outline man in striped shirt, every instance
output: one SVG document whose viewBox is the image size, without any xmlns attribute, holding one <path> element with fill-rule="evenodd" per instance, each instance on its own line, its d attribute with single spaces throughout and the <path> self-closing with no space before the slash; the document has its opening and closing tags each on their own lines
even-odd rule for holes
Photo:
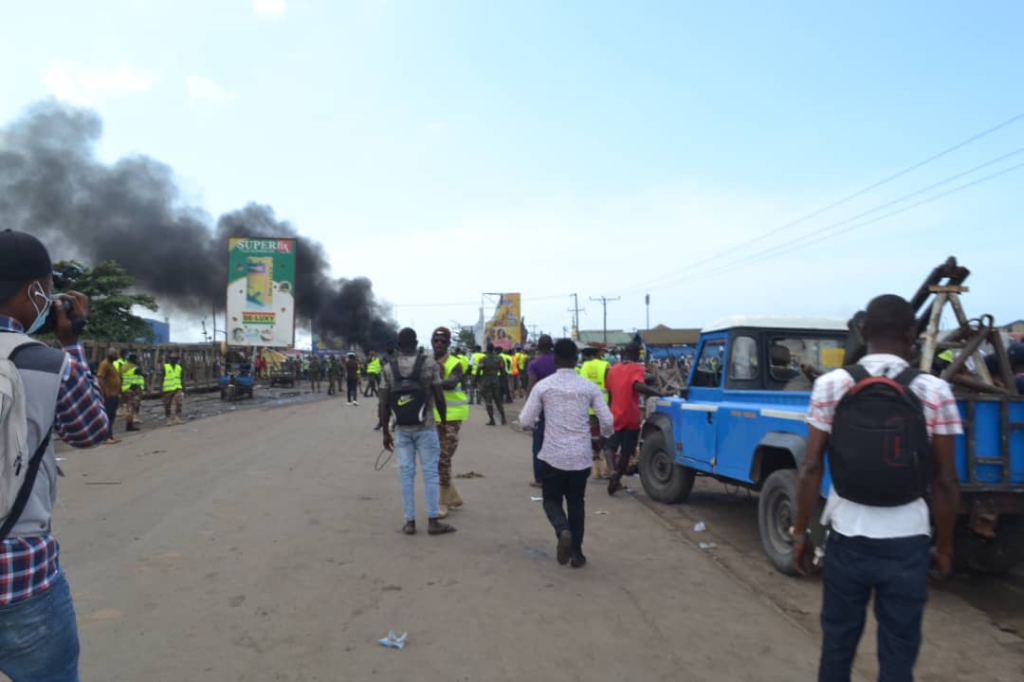
<svg viewBox="0 0 1024 682">
<path fill-rule="evenodd" d="M 955 517 L 959 494 L 954 458 L 956 436 L 962 432 L 960 415 L 949 384 L 936 377 L 921 373 L 909 383 L 909 389 L 919 398 L 930 443 L 931 510 L 922 496 L 897 506 L 872 506 L 841 497 L 832 485 L 821 522 L 830 526 L 824 575 L 824 593 L 821 617 L 823 638 L 819 682 L 849 681 L 855 654 L 864 626 L 867 605 L 873 592 L 879 631 L 879 679 L 910 681 L 921 641 L 921 623 L 927 596 L 929 563 L 930 515 L 934 520 L 937 537 L 931 559 L 944 577 L 950 573 Z M 818 503 L 826 454 L 838 405 L 856 381 L 844 368 L 822 376 L 815 382 L 807 417 L 808 439 L 797 486 L 798 505 L 793 534 L 793 560 L 796 571 L 806 575 L 813 548 L 806 535 L 811 516 Z M 867 309 L 863 330 L 868 352 L 858 363 L 869 377 L 885 377 L 895 380 L 907 369 L 917 336 L 915 314 L 910 304 L 898 296 L 888 295 L 873 299 Z M 866 452 L 858 456 L 865 460 L 876 453 Z"/>
<path fill-rule="evenodd" d="M 53 284 L 51 258 L 43 245 L 29 234 L 9 231 L 0 232 L 0 357 L 10 357 L 22 378 L 28 423 L 28 453 L 36 453 L 55 427 L 58 436 L 73 447 L 90 447 L 102 443 L 110 427 L 99 386 L 90 371 L 72 319 L 88 318 L 88 298 L 77 292 L 64 293 L 53 305 L 54 333 L 64 348 L 60 351 L 32 341 L 28 336 L 41 328 L 50 314 Z M 57 466 L 51 443 L 46 448 L 22 513 L 15 521 L 7 509 L 0 510 L 6 535 L 0 543 L 0 670 L 15 682 L 42 680 L 58 682 L 78 682 L 78 635 L 70 589 L 59 564 L 59 546 L 51 532 L 50 518 L 56 495 Z M 64 303 L 70 304 L 70 314 L 65 310 Z"/>
</svg>

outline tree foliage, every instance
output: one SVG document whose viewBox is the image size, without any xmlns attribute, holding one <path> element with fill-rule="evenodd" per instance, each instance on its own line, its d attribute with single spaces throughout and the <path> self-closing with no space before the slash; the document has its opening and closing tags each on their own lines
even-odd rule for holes
<svg viewBox="0 0 1024 682">
<path fill-rule="evenodd" d="M 465 351 L 472 351 L 472 350 L 476 343 L 475 338 L 472 328 L 462 327 L 464 328 L 459 329 L 454 345 L 461 347 Z"/>
<path fill-rule="evenodd" d="M 81 263 L 71 260 L 58 262 L 54 265 L 55 277 L 55 291 L 75 290 L 89 296 L 89 323 L 82 338 L 93 340 L 130 343 L 141 340 L 148 342 L 153 340 L 154 336 L 152 329 L 144 320 L 132 313 L 132 306 L 139 306 L 154 312 L 159 308 L 153 296 L 142 293 L 128 293 L 136 281 L 120 264 L 112 260 L 105 261 L 90 269 Z"/>
</svg>

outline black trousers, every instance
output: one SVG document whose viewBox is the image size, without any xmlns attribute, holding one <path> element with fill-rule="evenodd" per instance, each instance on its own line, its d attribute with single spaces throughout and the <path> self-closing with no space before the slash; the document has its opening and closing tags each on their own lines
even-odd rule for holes
<svg viewBox="0 0 1024 682">
<path fill-rule="evenodd" d="M 358 396 L 358 379 L 347 379 L 347 402 L 357 402 Z"/>
<path fill-rule="evenodd" d="M 581 552 L 585 526 L 585 506 L 584 499 L 591 468 L 575 471 L 566 471 L 555 468 L 543 460 L 538 460 L 542 490 L 544 510 L 557 535 L 567 528 L 573 534 L 573 552 Z"/>
<path fill-rule="evenodd" d="M 106 413 L 109 421 L 108 440 L 114 440 L 114 423 L 120 401 L 120 396 L 115 396 L 113 397 L 106 397 L 104 401 Z"/>
</svg>

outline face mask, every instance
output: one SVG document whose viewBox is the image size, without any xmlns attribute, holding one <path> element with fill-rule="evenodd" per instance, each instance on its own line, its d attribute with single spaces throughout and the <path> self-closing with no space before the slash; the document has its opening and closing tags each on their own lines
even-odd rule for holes
<svg viewBox="0 0 1024 682">
<path fill-rule="evenodd" d="M 52 303 L 51 298 L 45 294 L 40 285 L 36 284 L 36 290 L 29 293 L 30 299 L 37 313 L 36 319 L 26 332 L 26 334 L 31 335 L 37 332 L 46 322 Z M 36 301 L 37 298 L 45 301 L 41 310 Z"/>
</svg>

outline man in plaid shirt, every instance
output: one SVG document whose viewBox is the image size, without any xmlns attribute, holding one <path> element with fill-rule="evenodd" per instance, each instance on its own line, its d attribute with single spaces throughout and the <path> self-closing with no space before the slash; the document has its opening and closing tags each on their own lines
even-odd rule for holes
<svg viewBox="0 0 1024 682">
<path fill-rule="evenodd" d="M 87 319 L 89 301 L 83 294 L 68 291 L 53 305 L 54 333 L 63 346 L 63 352 L 32 341 L 28 336 L 41 328 L 52 310 L 52 264 L 46 248 L 29 234 L 9 231 L 0 232 L 0 357 L 11 357 L 22 377 L 28 422 L 28 452 L 35 453 L 53 428 L 66 443 L 82 449 L 102 443 L 109 426 L 102 395 L 89 367 L 71 319 Z M 56 495 L 57 466 L 51 443 L 47 448 L 24 510 L 0 544 L 0 670 L 15 682 L 29 681 L 78 682 L 79 641 L 70 590 L 59 563 L 59 546 L 51 533 L 50 519 Z M 0 520 L 7 527 L 9 509 L 2 509 Z M 64 302 L 70 304 L 70 315 L 65 311 Z"/>
<path fill-rule="evenodd" d="M 961 418 L 951 388 L 943 379 L 921 373 L 909 383 L 909 389 L 919 398 L 930 443 L 931 510 L 922 496 L 899 506 L 873 506 L 842 498 L 832 485 L 821 522 L 830 527 L 824 573 L 824 593 L 821 617 L 823 640 L 818 682 L 849 681 L 858 643 L 864 628 L 867 604 L 873 593 L 879 632 L 879 679 L 911 682 L 921 639 L 921 625 L 927 594 L 930 558 L 942 576 L 950 575 L 954 524 L 959 495 L 954 457 L 956 436 L 962 433 Z M 808 437 L 797 488 L 797 511 L 793 533 L 793 560 L 796 571 L 806 576 L 813 550 L 806 531 L 819 498 L 826 454 L 838 404 L 855 383 L 849 372 L 842 368 L 816 379 L 807 416 Z M 872 300 L 867 309 L 863 331 L 868 354 L 858 363 L 870 377 L 887 377 L 894 380 L 908 368 L 917 335 L 913 306 L 899 296 L 885 295 Z M 934 549 L 929 553 L 932 516 L 936 533 Z"/>
</svg>

